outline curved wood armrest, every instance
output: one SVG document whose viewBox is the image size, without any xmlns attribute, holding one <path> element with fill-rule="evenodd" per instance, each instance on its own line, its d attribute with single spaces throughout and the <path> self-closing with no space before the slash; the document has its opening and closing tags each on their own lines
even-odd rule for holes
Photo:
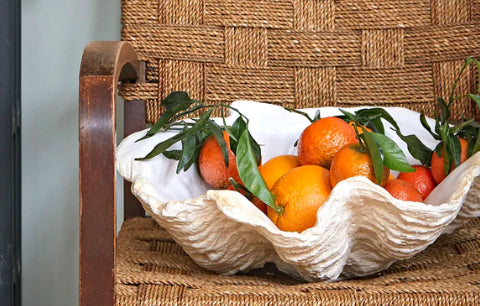
<svg viewBox="0 0 480 306">
<path fill-rule="evenodd" d="M 80 72 L 79 109 L 79 125 L 80 199 L 80 264 L 79 305 L 114 305 L 116 233 L 115 160 L 116 135 L 115 130 L 116 120 L 115 116 L 116 96 L 118 81 L 144 82 L 144 70 L 132 46 L 126 42 L 91 42 L 86 47 L 83 55 Z"/>
</svg>

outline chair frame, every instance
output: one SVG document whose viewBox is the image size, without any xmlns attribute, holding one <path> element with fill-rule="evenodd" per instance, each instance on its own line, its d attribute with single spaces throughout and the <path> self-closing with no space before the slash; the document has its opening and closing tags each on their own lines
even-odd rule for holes
<svg viewBox="0 0 480 306">
<path fill-rule="evenodd" d="M 80 171 L 79 176 L 80 202 L 80 246 L 79 305 L 115 305 L 115 297 L 116 223 L 116 174 L 115 169 L 117 88 L 119 81 L 142 83 L 145 79 L 144 63 L 138 60 L 136 53 L 128 42 L 91 42 L 86 46 L 81 63 L 79 99 L 79 159 Z M 124 129 L 124 136 L 145 127 L 145 112 L 144 101 L 137 100 L 125 102 Z M 145 215 L 143 209 L 130 191 L 130 184 L 125 182 L 124 199 L 124 219 Z"/>
</svg>

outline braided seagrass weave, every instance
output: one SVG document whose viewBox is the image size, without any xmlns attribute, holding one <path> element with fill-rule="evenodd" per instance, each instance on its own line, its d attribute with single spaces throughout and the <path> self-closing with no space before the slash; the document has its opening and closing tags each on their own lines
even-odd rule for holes
<svg viewBox="0 0 480 306">
<path fill-rule="evenodd" d="M 118 238 L 117 279 L 116 291 L 117 305 L 288 305 L 480 305 L 480 219 L 473 219 L 466 225 L 452 234 L 440 237 L 435 244 L 411 259 L 395 263 L 391 268 L 371 277 L 328 283 L 302 283 L 277 272 L 254 271 L 247 275 L 221 276 L 205 270 L 197 266 L 154 220 L 147 218 L 136 218 L 125 221 Z"/>
<path fill-rule="evenodd" d="M 211 104 L 246 99 L 298 108 L 328 106 L 389 105 L 402 106 L 431 115 L 436 106 L 435 97 L 448 95 L 454 79 L 468 55 L 480 56 L 480 0 L 268 0 L 264 1 L 226 0 L 123 0 L 122 39 L 131 43 L 141 59 L 146 62 L 146 83 L 137 85 L 124 85 L 121 91 L 126 99 L 147 100 L 148 122 L 155 122 L 161 111 L 157 102 L 174 90 L 187 91 L 193 97 Z M 457 94 L 472 92 L 475 86 L 475 75 L 473 69 L 462 76 Z M 462 113 L 471 116 L 476 112 L 471 101 L 464 99 L 452 108 L 458 119 Z"/>
<path fill-rule="evenodd" d="M 131 43 L 146 66 L 146 82 L 141 84 L 122 84 L 121 93 L 126 100 L 146 100 L 147 122 L 155 122 L 162 111 L 158 106 L 160 100 L 173 90 L 187 91 L 192 97 L 203 100 L 210 104 L 231 102 L 237 99 L 247 99 L 298 108 L 328 106 L 352 106 L 365 105 L 402 106 L 431 115 L 436 107 L 435 96 L 447 96 L 455 78 L 468 55 L 480 56 L 480 0 L 275 0 L 257 1 L 227 0 L 122 0 L 122 39 Z M 265 270 L 254 271 L 248 275 L 222 276 L 206 271 L 194 264 L 178 245 L 150 218 L 126 220 L 119 235 L 117 266 L 117 305 L 187 305 L 192 304 L 237 305 L 241 304 L 322 305 L 480 305 L 480 220 L 476 219 L 452 234 L 440 237 L 435 244 L 412 259 L 396 263 L 389 269 L 371 277 L 330 283 L 301 283 L 276 272 Z M 462 116 L 479 118 L 479 114 L 471 100 L 462 99 L 451 108 L 456 120 Z M 476 91 L 476 71 L 472 68 L 461 76 L 456 95 Z"/>
</svg>

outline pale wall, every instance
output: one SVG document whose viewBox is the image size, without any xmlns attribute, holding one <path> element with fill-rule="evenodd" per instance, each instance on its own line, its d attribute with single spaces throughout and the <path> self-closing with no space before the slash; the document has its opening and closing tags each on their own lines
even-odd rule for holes
<svg viewBox="0 0 480 306">
<path fill-rule="evenodd" d="M 23 305 L 50 306 L 63 306 L 76 305 L 78 301 L 78 134 L 78 78 L 80 61 L 84 46 L 91 40 L 118 40 L 120 33 L 120 0 L 23 0 L 22 5 L 22 196 L 22 242 L 23 286 L 22 291 Z"/>
</svg>

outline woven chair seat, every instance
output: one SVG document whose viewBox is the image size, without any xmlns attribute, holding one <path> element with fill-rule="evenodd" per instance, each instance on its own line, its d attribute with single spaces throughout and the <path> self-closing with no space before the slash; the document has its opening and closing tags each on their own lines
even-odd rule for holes
<svg viewBox="0 0 480 306">
<path fill-rule="evenodd" d="M 448 235 L 443 235 L 431 246 L 411 259 L 395 263 L 389 269 L 368 277 L 328 283 L 321 282 L 307 283 L 293 279 L 276 270 L 273 265 L 246 274 L 230 276 L 222 276 L 206 270 L 195 264 L 177 243 L 151 218 L 136 218 L 125 221 L 118 237 L 116 296 L 118 305 L 480 305 L 480 218 L 474 219 L 463 227 Z"/>
</svg>

